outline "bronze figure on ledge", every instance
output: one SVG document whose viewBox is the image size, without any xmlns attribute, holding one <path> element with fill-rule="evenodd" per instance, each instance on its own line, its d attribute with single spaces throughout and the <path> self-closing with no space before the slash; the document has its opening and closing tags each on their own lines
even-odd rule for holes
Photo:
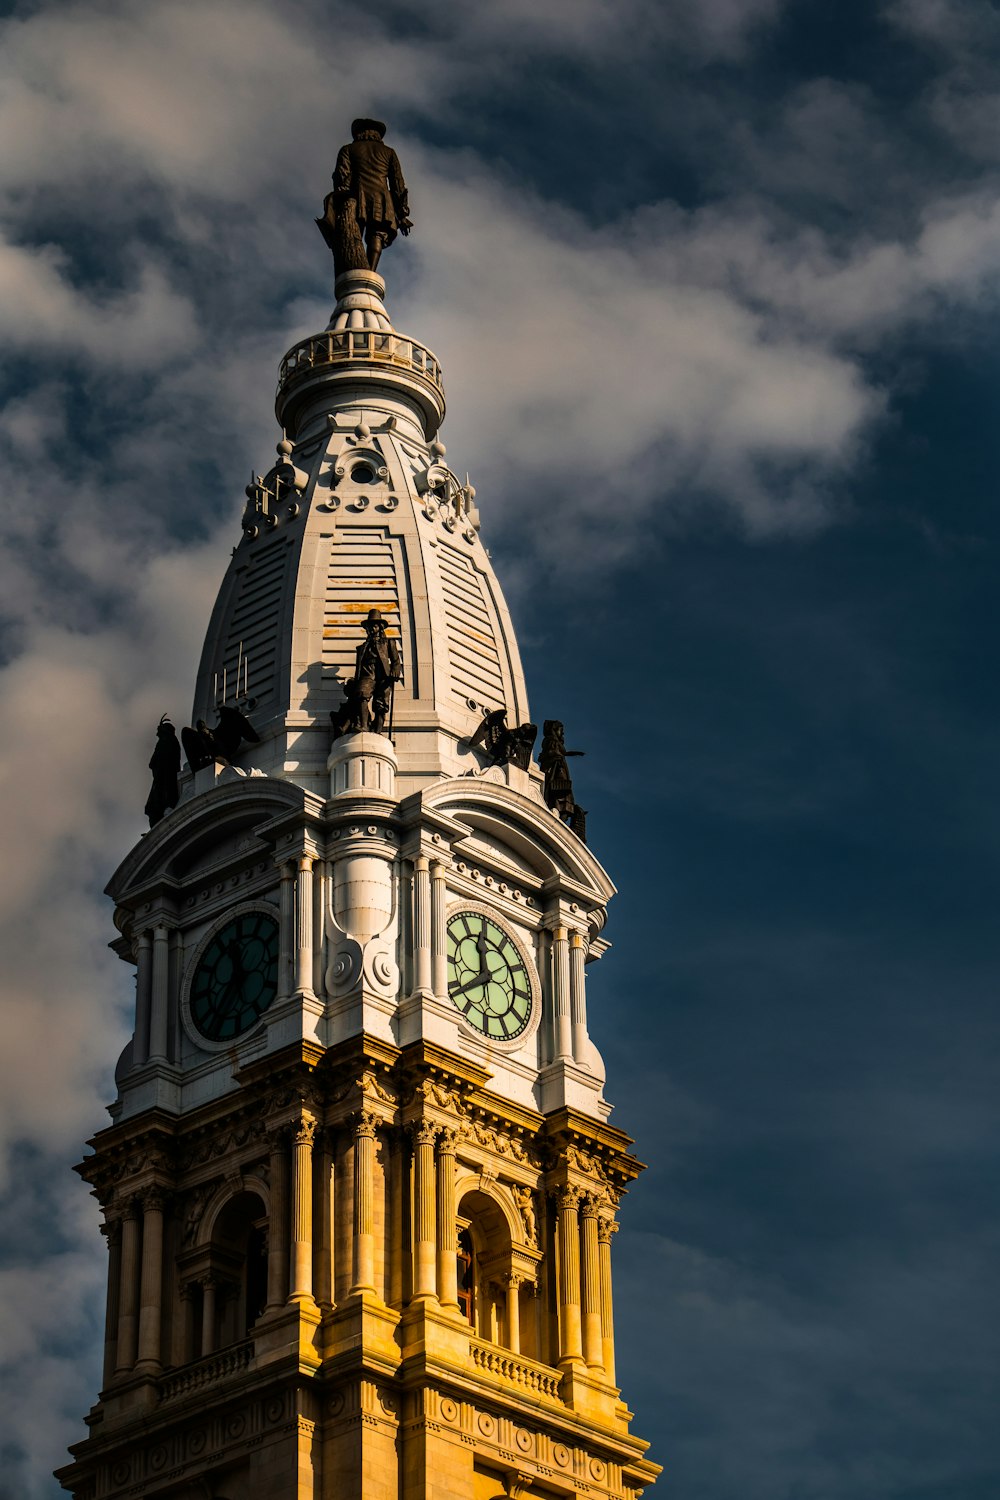
<svg viewBox="0 0 1000 1500">
<path fill-rule="evenodd" d="M 586 811 L 576 803 L 567 762 L 569 756 L 582 756 L 584 752 L 566 749 L 563 724 L 559 721 L 544 721 L 543 738 L 538 764 L 544 775 L 544 800 L 582 841 L 586 843 Z"/>
<path fill-rule="evenodd" d="M 333 190 L 325 199 L 323 216 L 315 221 L 333 254 L 336 276 L 348 270 L 376 270 L 383 249 L 394 241 L 398 232 L 407 235 L 411 228 L 407 189 L 395 151 L 384 143 L 385 123 L 361 117 L 351 124 L 352 142 L 340 149 L 333 176 Z"/>
<path fill-rule="evenodd" d="M 168 716 L 163 714 L 156 729 L 157 741 L 148 765 L 152 773 L 152 785 L 144 809 L 151 829 L 161 820 L 165 814 L 176 806 L 179 798 L 178 776 L 180 770 L 181 754 L 175 728 Z"/>
<path fill-rule="evenodd" d="M 481 748 L 493 766 L 511 764 L 526 770 L 530 763 L 531 752 L 537 733 L 537 726 L 529 722 L 510 729 L 506 724 L 506 708 L 485 712 L 484 717 L 468 744 L 470 749 Z"/>
<path fill-rule="evenodd" d="M 245 714 L 238 707 L 223 704 L 217 708 L 218 721 L 214 729 L 200 718 L 195 726 L 182 729 L 181 738 L 190 768 L 193 773 L 217 761 L 232 765 L 243 742 L 259 743 L 259 736 Z M 249 700 L 248 707 L 252 709 L 256 700 Z"/>
</svg>

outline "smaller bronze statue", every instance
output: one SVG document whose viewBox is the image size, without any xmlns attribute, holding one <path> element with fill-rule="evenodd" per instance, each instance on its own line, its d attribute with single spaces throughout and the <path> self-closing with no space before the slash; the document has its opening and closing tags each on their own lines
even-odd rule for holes
<svg viewBox="0 0 1000 1500">
<path fill-rule="evenodd" d="M 546 802 L 582 841 L 586 842 L 586 812 L 575 801 L 567 760 L 571 756 L 582 756 L 584 752 L 566 749 L 564 739 L 564 725 L 559 721 L 545 721 L 543 725 L 543 739 L 538 761 L 544 776 L 544 797 Z"/>
<path fill-rule="evenodd" d="M 339 709 L 331 712 L 335 740 L 342 735 L 358 732 L 385 734 L 388 720 L 390 733 L 395 684 L 402 679 L 402 665 L 397 642 L 386 635 L 386 623 L 378 609 L 371 609 L 365 622 L 366 638 L 357 648 L 355 674 L 344 683 L 345 699 Z"/>
<path fill-rule="evenodd" d="M 408 234 L 411 228 L 407 190 L 395 151 L 384 143 L 385 123 L 360 117 L 352 122 L 352 142 L 340 149 L 333 176 L 333 190 L 324 201 L 324 214 L 316 222 L 334 257 L 336 276 L 348 270 L 376 270 L 383 250 L 395 240 L 397 233 Z"/>
<path fill-rule="evenodd" d="M 181 737 L 190 768 L 194 773 L 217 761 L 232 765 L 243 742 L 259 742 L 259 736 L 244 713 L 237 707 L 223 704 L 217 710 L 219 720 L 213 729 L 201 718 L 194 727 L 184 727 Z M 253 708 L 255 700 L 250 700 L 248 707 Z"/>
<path fill-rule="evenodd" d="M 531 753 L 537 734 L 537 725 L 526 723 L 510 729 L 506 724 L 506 708 L 486 712 L 483 719 L 468 743 L 470 749 L 481 747 L 493 766 L 512 764 L 522 769 L 527 769 L 530 762 Z"/>
<path fill-rule="evenodd" d="M 364 710 L 357 678 L 352 676 L 343 683 L 345 697 L 339 708 L 330 712 L 330 717 L 333 728 L 333 739 L 335 740 L 346 734 L 358 732 Z"/>
<path fill-rule="evenodd" d="M 152 774 L 152 784 L 144 809 L 151 829 L 161 820 L 167 812 L 175 807 L 179 799 L 178 778 L 181 756 L 175 728 L 167 715 L 162 715 L 156 730 L 157 741 L 148 764 Z"/>
</svg>

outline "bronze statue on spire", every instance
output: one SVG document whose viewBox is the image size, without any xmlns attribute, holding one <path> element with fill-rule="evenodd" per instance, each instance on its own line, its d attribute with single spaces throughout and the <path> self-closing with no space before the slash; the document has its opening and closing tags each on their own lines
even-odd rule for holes
<svg viewBox="0 0 1000 1500">
<path fill-rule="evenodd" d="M 358 118 L 351 125 L 352 141 L 340 149 L 333 176 L 333 191 L 325 197 L 323 216 L 315 221 L 333 254 L 336 276 L 348 270 L 376 270 L 383 249 L 394 241 L 398 232 L 407 235 L 411 228 L 407 189 L 395 151 L 383 143 L 387 125 L 374 119 Z"/>
</svg>

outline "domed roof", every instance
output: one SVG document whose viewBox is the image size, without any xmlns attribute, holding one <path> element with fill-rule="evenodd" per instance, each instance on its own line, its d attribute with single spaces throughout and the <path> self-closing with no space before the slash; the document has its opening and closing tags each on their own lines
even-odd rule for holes
<svg viewBox="0 0 1000 1500">
<path fill-rule="evenodd" d="M 222 584 L 204 646 L 193 716 L 210 720 L 218 702 L 253 699 L 252 720 L 262 738 L 251 755 L 254 767 L 326 794 L 331 712 L 341 704 L 370 609 L 380 609 L 402 658 L 403 677 L 395 692 L 392 729 L 402 794 L 436 778 L 479 768 L 466 743 L 486 712 L 505 708 L 509 726 L 529 718 L 524 679 L 509 613 L 480 536 L 475 492 L 452 471 L 436 432 L 445 408 L 440 366 L 429 349 L 393 329 L 383 300 L 384 282 L 373 272 L 354 271 L 337 278 L 338 301 L 328 329 L 296 345 L 281 363 L 276 409 L 286 431 L 273 469 L 249 486 L 242 536 Z M 508 780 L 528 776 L 507 766 Z"/>
</svg>

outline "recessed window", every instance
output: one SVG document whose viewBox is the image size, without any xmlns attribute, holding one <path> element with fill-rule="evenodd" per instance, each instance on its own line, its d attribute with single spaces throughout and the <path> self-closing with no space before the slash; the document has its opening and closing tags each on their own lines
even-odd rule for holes
<svg viewBox="0 0 1000 1500">
<path fill-rule="evenodd" d="M 358 484 L 370 484 L 374 482 L 376 477 L 375 471 L 368 463 L 356 463 L 351 470 L 351 479 Z"/>
</svg>

